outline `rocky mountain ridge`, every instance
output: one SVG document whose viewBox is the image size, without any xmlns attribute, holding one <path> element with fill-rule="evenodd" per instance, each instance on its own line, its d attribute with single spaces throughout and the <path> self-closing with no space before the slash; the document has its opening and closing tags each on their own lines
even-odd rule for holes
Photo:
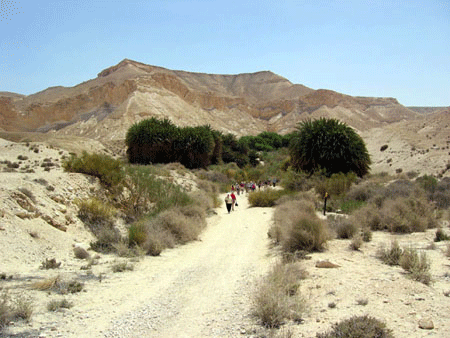
<svg viewBox="0 0 450 338">
<path fill-rule="evenodd" d="M 287 133 L 302 119 L 323 116 L 339 117 L 360 131 L 394 122 L 417 117 L 417 113 L 401 105 L 393 98 L 354 97 L 323 89 L 316 90 L 297 84 L 293 84 L 286 79 L 268 71 L 247 74 L 229 75 L 205 74 L 171 70 L 126 59 L 118 64 L 101 71 L 97 77 L 73 87 L 52 87 L 38 93 L 27 96 L 10 93 L 0 93 L 0 128 L 6 131 L 48 132 L 53 131 L 62 134 L 113 140 L 123 139 L 127 128 L 136 121 L 152 116 L 169 118 L 179 125 L 189 125 L 210 124 L 213 128 L 238 135 L 255 134 L 265 130 Z"/>
</svg>

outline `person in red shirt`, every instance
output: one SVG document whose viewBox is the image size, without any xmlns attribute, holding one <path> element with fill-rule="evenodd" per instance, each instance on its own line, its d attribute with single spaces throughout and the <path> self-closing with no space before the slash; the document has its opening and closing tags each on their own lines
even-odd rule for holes
<svg viewBox="0 0 450 338">
<path fill-rule="evenodd" d="M 233 191 L 230 196 L 232 199 L 232 211 L 234 211 L 234 207 L 236 203 L 236 197 Z"/>
</svg>

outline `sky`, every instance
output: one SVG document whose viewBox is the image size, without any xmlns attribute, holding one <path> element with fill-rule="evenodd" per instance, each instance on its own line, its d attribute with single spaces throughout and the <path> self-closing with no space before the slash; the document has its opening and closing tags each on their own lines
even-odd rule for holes
<svg viewBox="0 0 450 338">
<path fill-rule="evenodd" d="M 218 74 L 238 74 L 269 70 L 297 84 L 302 84 L 313 89 L 328 89 L 354 96 L 393 97 L 406 106 L 450 106 L 450 1 L 426 0 L 360 0 L 229 0 L 225 1 L 213 0 L 56 0 L 50 1 L 30 0 L 0 1 L 0 90 L 29 95 L 53 86 L 73 86 L 96 77 L 99 72 L 118 63 L 125 58 L 174 70 Z"/>
</svg>

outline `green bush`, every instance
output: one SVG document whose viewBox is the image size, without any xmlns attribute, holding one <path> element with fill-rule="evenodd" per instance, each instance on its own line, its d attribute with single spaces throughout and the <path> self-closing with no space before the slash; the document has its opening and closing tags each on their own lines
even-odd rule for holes
<svg viewBox="0 0 450 338">
<path fill-rule="evenodd" d="M 130 221 L 135 221 L 147 213 L 156 214 L 171 207 L 178 206 L 183 206 L 192 203 L 192 199 L 178 186 L 166 180 L 156 177 L 154 170 L 151 166 L 130 166 L 126 167 L 127 179 L 125 183 L 129 196 L 121 201 L 121 207 Z"/>
<path fill-rule="evenodd" d="M 117 211 L 114 207 L 96 198 L 91 198 L 87 199 L 77 199 L 73 201 L 78 207 L 78 215 L 82 221 L 91 225 L 94 230 L 100 224 L 106 224 L 110 225 L 113 224 L 115 215 L 116 215 Z"/>
<path fill-rule="evenodd" d="M 89 154 L 84 151 L 80 157 L 73 155 L 68 159 L 63 161 L 63 167 L 66 171 L 87 174 L 98 178 L 103 185 L 110 189 L 121 189 L 121 184 L 124 178 L 124 172 L 122 162 L 106 155 L 100 154 Z"/>
<path fill-rule="evenodd" d="M 436 231 L 434 242 L 445 241 L 450 240 L 450 236 L 445 233 L 442 229 L 443 228 L 438 228 Z"/>
<path fill-rule="evenodd" d="M 331 331 L 327 333 L 317 334 L 316 337 L 319 338 L 385 338 L 393 338 L 392 330 L 386 328 L 385 323 L 367 315 L 361 316 L 354 316 L 348 319 L 342 321 L 338 323 L 334 324 Z"/>
<path fill-rule="evenodd" d="M 321 118 L 313 121 L 309 120 L 301 122 L 297 128 L 297 132 L 291 139 L 290 147 L 291 165 L 297 170 L 302 170 L 312 174 L 320 169 L 324 170 L 328 176 L 334 173 L 343 173 L 354 172 L 357 176 L 362 177 L 368 173 L 371 162 L 370 157 L 363 140 L 352 128 L 336 119 Z"/>
<path fill-rule="evenodd" d="M 266 189 L 267 190 L 256 191 L 251 193 L 248 198 L 249 204 L 253 207 L 270 207 L 274 206 L 276 202 L 282 195 L 286 194 L 287 193 L 282 190 Z"/>
</svg>

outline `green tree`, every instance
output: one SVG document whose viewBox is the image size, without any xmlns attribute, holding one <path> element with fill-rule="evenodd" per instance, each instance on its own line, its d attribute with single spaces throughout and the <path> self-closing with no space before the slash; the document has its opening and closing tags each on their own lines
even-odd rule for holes
<svg viewBox="0 0 450 338">
<path fill-rule="evenodd" d="M 316 120 L 307 120 L 302 122 L 298 125 L 297 130 L 292 137 L 289 147 L 292 167 L 297 170 L 302 170 L 311 174 L 318 171 L 323 170 L 327 176 L 340 172 L 344 173 L 353 172 L 360 178 L 369 172 L 371 162 L 370 157 L 363 140 L 352 128 L 336 119 L 321 118 Z"/>
</svg>

